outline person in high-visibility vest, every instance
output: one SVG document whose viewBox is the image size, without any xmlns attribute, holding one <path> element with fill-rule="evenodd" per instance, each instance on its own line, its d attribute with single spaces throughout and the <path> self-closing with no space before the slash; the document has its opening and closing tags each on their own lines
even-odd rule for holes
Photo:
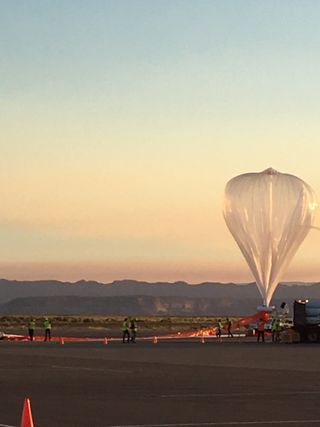
<svg viewBox="0 0 320 427">
<path fill-rule="evenodd" d="M 33 341 L 34 333 L 36 325 L 35 319 L 31 318 L 28 325 L 28 332 L 30 341 Z"/>
<path fill-rule="evenodd" d="M 52 328 L 50 320 L 47 318 L 46 317 L 43 324 L 45 331 L 45 336 L 44 341 L 51 340 L 51 326 Z"/>
<path fill-rule="evenodd" d="M 128 318 L 125 318 L 122 324 L 123 339 L 123 343 L 127 342 L 128 344 L 130 341 L 129 323 L 129 322 Z"/>
<path fill-rule="evenodd" d="M 265 328 L 265 320 L 262 318 L 260 318 L 258 322 L 257 335 L 257 342 L 259 342 L 261 337 L 262 342 L 265 342 L 265 334 L 264 336 Z"/>
<path fill-rule="evenodd" d="M 218 319 L 217 323 L 216 324 L 216 335 L 220 342 L 221 340 L 222 324 L 221 319 Z"/>
<path fill-rule="evenodd" d="M 275 343 L 279 343 L 280 341 L 280 336 L 282 328 L 282 325 L 280 319 L 277 319 L 275 323 Z"/>
</svg>

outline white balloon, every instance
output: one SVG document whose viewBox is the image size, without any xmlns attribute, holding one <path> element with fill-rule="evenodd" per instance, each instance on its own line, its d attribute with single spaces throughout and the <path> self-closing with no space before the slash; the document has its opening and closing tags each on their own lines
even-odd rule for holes
<svg viewBox="0 0 320 427">
<path fill-rule="evenodd" d="M 315 194 L 311 187 L 303 181 L 295 176 L 278 172 L 270 168 L 260 173 L 249 173 L 238 176 L 230 180 L 226 185 L 224 205 L 224 218 L 231 233 L 236 241 L 252 272 L 265 305 L 268 306 L 275 290 L 285 270 L 308 233 L 313 223 L 317 202 Z"/>
</svg>

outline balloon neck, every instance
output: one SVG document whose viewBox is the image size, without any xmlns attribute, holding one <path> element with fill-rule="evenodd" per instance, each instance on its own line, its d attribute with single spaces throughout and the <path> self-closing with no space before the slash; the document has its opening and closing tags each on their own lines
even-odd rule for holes
<svg viewBox="0 0 320 427">
<path fill-rule="evenodd" d="M 257 309 L 258 312 L 272 312 L 276 309 L 275 308 L 274 306 L 270 306 L 262 305 L 263 306 L 258 306 Z"/>
</svg>

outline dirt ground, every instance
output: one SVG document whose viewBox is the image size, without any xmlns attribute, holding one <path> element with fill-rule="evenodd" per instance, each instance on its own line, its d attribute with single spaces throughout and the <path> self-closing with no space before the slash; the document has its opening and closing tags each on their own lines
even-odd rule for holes
<svg viewBox="0 0 320 427">
<path fill-rule="evenodd" d="M 53 336 L 101 338 L 108 337 L 120 337 L 122 334 L 122 317 L 115 317 L 107 318 L 95 317 L 87 318 L 79 317 L 51 316 Z M 201 317 L 180 317 L 175 318 L 165 317 L 158 317 L 145 317 L 137 318 L 138 332 L 139 336 L 146 336 L 173 333 L 187 331 L 194 331 L 215 326 L 215 318 Z M 0 331 L 9 334 L 27 335 L 28 332 L 27 327 L 30 318 L 21 316 L 11 316 L 9 317 L 0 317 Z M 36 318 L 36 326 L 35 335 L 44 335 L 43 322 L 43 317 Z"/>
</svg>

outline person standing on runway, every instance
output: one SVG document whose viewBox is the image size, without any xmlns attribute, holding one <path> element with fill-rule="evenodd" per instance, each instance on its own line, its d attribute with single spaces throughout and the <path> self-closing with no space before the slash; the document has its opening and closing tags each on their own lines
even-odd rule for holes
<svg viewBox="0 0 320 427">
<path fill-rule="evenodd" d="M 128 318 L 125 318 L 122 324 L 123 339 L 123 343 L 127 342 L 128 344 L 130 341 L 129 323 L 129 322 Z"/>
</svg>

